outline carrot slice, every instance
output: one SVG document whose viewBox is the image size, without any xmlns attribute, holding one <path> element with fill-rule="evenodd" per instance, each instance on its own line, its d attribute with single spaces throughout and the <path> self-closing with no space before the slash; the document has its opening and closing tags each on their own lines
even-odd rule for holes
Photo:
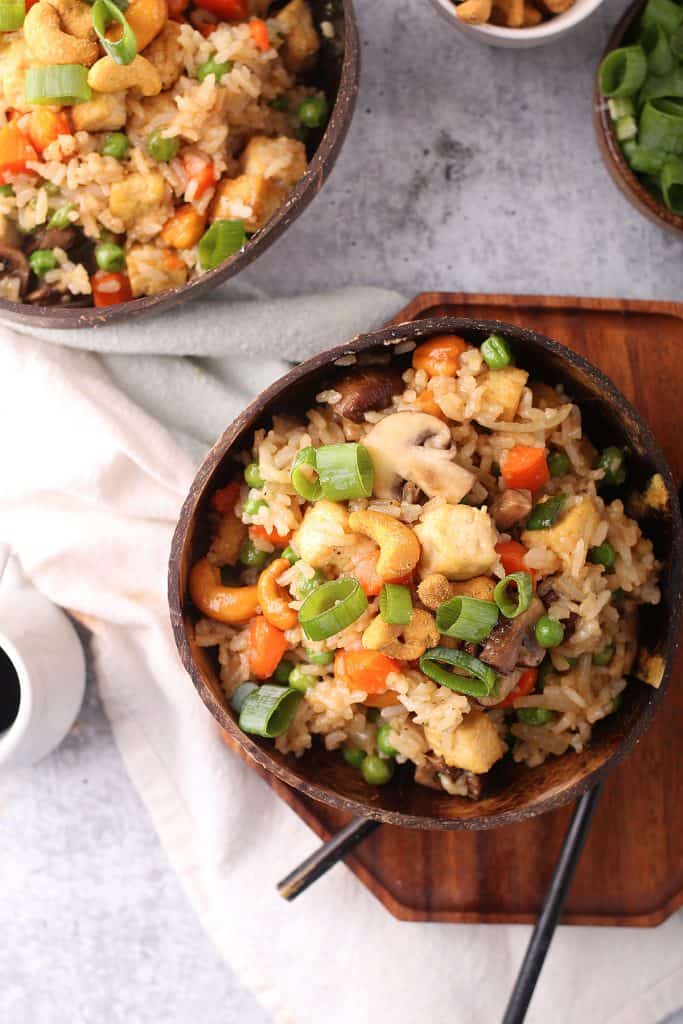
<svg viewBox="0 0 683 1024">
<path fill-rule="evenodd" d="M 528 569 L 524 562 L 524 557 L 527 552 L 527 548 L 519 542 L 512 540 L 508 541 L 500 542 L 494 548 L 499 555 L 506 574 L 509 574 L 522 571 L 530 574 L 535 588 L 537 578 L 537 574 L 536 570 Z"/>
<path fill-rule="evenodd" d="M 400 670 L 400 666 L 397 661 L 377 651 L 363 650 L 342 650 L 337 652 L 334 665 L 335 675 L 339 678 L 350 688 L 356 688 L 373 695 L 382 694 L 387 690 L 387 675 Z"/>
<path fill-rule="evenodd" d="M 15 121 L 11 121 L 3 126 L 0 130 L 0 175 L 3 183 L 7 183 L 7 176 L 17 175 L 27 170 L 27 162 L 35 160 L 37 155 L 34 148 L 21 131 Z"/>
<path fill-rule="evenodd" d="M 266 24 L 261 18 L 253 18 L 250 22 L 250 32 L 252 40 L 260 51 L 265 52 L 270 48 L 270 43 L 268 29 Z"/>
<path fill-rule="evenodd" d="M 534 691 L 538 675 L 538 670 L 534 668 L 530 668 L 523 672 L 516 686 L 506 698 L 494 706 L 497 708 L 502 708 L 510 706 L 520 697 L 526 696 Z"/>
<path fill-rule="evenodd" d="M 126 274 L 118 272 L 110 272 L 98 271 L 91 277 L 94 305 L 99 308 L 124 303 L 133 298 L 130 282 Z"/>
<path fill-rule="evenodd" d="M 443 334 L 433 337 L 416 348 L 413 354 L 412 363 L 414 369 L 424 371 L 430 376 L 455 376 L 460 364 L 460 357 L 467 348 L 467 343 L 460 336 Z"/>
<path fill-rule="evenodd" d="M 507 486 L 511 488 L 537 491 L 549 481 L 550 475 L 544 449 L 518 445 L 511 449 L 502 467 L 501 472 Z"/>
<path fill-rule="evenodd" d="M 290 542 L 292 535 L 291 531 L 285 535 L 281 535 L 274 529 L 269 532 L 266 528 L 259 524 L 254 524 L 249 527 L 249 534 L 252 540 L 258 539 L 267 541 L 277 548 L 282 549 L 286 548 Z"/>
</svg>

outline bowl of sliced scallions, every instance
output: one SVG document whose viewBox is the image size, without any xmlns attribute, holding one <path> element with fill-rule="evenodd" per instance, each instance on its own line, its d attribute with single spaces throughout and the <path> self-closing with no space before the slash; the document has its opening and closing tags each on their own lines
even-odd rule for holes
<svg viewBox="0 0 683 1024">
<path fill-rule="evenodd" d="M 663 227 L 676 232 L 683 232 L 683 5 L 669 0 L 639 0 L 627 10 L 612 34 L 598 69 L 595 93 L 594 120 L 597 138 L 605 164 L 616 185 L 639 211 Z"/>
</svg>

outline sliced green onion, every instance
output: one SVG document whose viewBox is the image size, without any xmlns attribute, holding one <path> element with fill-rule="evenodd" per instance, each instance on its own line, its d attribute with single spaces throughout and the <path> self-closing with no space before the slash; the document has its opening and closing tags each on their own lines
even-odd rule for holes
<svg viewBox="0 0 683 1024">
<path fill-rule="evenodd" d="M 92 98 L 92 92 L 87 81 L 88 69 L 79 64 L 64 64 L 47 66 L 31 67 L 27 69 L 24 81 L 24 93 L 28 104 L 71 105 L 88 101 Z"/>
<path fill-rule="evenodd" d="M 568 496 L 564 494 L 560 494 L 549 498 L 535 505 L 527 520 L 526 529 L 531 531 L 545 529 L 551 527 L 555 523 L 567 500 Z"/>
<path fill-rule="evenodd" d="M 92 10 L 92 21 L 95 32 L 105 52 L 119 65 L 130 65 L 137 55 L 137 39 L 135 34 L 121 10 L 112 0 L 95 0 Z M 113 22 L 117 22 L 122 28 L 121 38 L 117 41 L 109 40 L 106 35 L 106 29 Z"/>
<path fill-rule="evenodd" d="M 342 751 L 342 755 L 347 764 L 355 768 L 359 768 L 366 756 L 365 751 L 356 747 L 345 747 Z"/>
<path fill-rule="evenodd" d="M 499 370 L 504 368 L 510 364 L 512 357 L 510 348 L 505 338 L 499 334 L 493 333 L 483 342 L 480 349 L 481 354 L 488 366 L 492 370 Z"/>
<path fill-rule="evenodd" d="M 11 32 L 21 28 L 24 22 L 26 12 L 24 0 L 4 0 L 0 5 L 0 32 Z"/>
<path fill-rule="evenodd" d="M 239 251 L 247 243 L 247 238 L 242 221 L 230 221 L 221 219 L 215 221 L 202 237 L 198 244 L 199 267 L 203 270 L 210 270 L 220 265 L 225 259 Z"/>
<path fill-rule="evenodd" d="M 683 155 L 683 104 L 677 100 L 661 97 L 647 102 L 641 112 L 639 141 L 644 150 L 661 150 L 669 154 L 678 155 Z"/>
<path fill-rule="evenodd" d="M 333 651 L 317 651 L 310 649 L 305 649 L 304 653 L 309 663 L 322 666 L 327 665 L 333 662 L 335 655 Z"/>
<path fill-rule="evenodd" d="M 635 171 L 639 173 L 658 176 L 660 173 L 667 159 L 667 154 L 663 151 L 655 151 L 645 150 L 635 142 L 631 140 L 625 143 L 622 147 L 627 160 L 631 168 Z"/>
<path fill-rule="evenodd" d="M 626 468 L 624 451 L 616 446 L 611 446 L 603 450 L 598 461 L 598 468 L 603 470 L 604 474 L 602 482 L 611 486 L 620 486 L 625 482 L 627 473 Z"/>
<path fill-rule="evenodd" d="M 674 32 L 669 41 L 671 51 L 678 60 L 683 60 L 683 27 L 680 27 Z M 655 72 L 659 74 L 666 72 Z"/>
<path fill-rule="evenodd" d="M 297 493 L 307 501 L 312 502 L 322 497 L 322 488 L 317 473 L 316 449 L 311 446 L 306 446 L 298 452 L 293 462 L 290 478 L 292 485 Z"/>
<path fill-rule="evenodd" d="M 316 453 L 316 465 L 323 496 L 329 501 L 340 501 L 371 497 L 374 480 L 373 466 L 367 449 L 360 443 L 341 443 L 319 447 Z"/>
<path fill-rule="evenodd" d="M 599 70 L 599 86 L 601 94 L 606 97 L 621 96 L 632 96 L 639 90 L 645 80 L 647 73 L 647 59 L 641 46 L 630 46 L 611 51 L 602 61 Z"/>
<path fill-rule="evenodd" d="M 668 36 L 673 34 L 683 20 L 683 9 L 672 0 L 649 0 L 643 12 L 641 23 L 645 29 L 653 25 L 659 25 Z"/>
<path fill-rule="evenodd" d="M 250 488 L 259 489 L 263 487 L 264 481 L 260 474 L 259 465 L 255 461 L 246 466 L 244 473 L 244 477 L 245 481 Z"/>
<path fill-rule="evenodd" d="M 665 97 L 683 97 L 683 69 L 680 65 L 675 67 L 668 74 L 659 76 L 655 75 L 648 76 L 638 96 L 638 104 L 641 109 L 646 102 L 653 99 Z"/>
<path fill-rule="evenodd" d="M 302 696 L 300 692 L 288 687 L 265 684 L 253 691 L 246 697 L 239 716 L 239 725 L 244 732 L 268 738 L 274 738 L 286 732 L 292 722 Z"/>
<path fill-rule="evenodd" d="M 645 52 L 648 64 L 648 69 L 651 74 L 661 76 L 669 73 L 674 67 L 676 62 L 667 35 L 659 24 L 652 24 L 645 28 L 641 35 L 640 44 Z"/>
<path fill-rule="evenodd" d="M 73 202 L 62 206 L 55 210 L 49 220 L 47 226 L 49 228 L 63 229 L 69 227 L 72 222 L 70 215 L 76 208 Z"/>
<path fill-rule="evenodd" d="M 294 564 L 301 559 L 290 544 L 282 552 L 282 557 L 288 560 L 290 564 Z"/>
<path fill-rule="evenodd" d="M 197 80 L 201 83 L 212 73 L 215 77 L 216 83 L 219 83 L 223 76 L 231 71 L 233 66 L 230 61 L 222 62 L 217 62 L 214 54 L 206 61 L 198 66 L 196 70 L 196 74 Z"/>
<path fill-rule="evenodd" d="M 661 172 L 660 182 L 665 204 L 675 214 L 683 217 L 683 159 L 671 156 L 665 163 Z"/>
<path fill-rule="evenodd" d="M 616 121 L 615 126 L 615 134 L 618 141 L 623 142 L 635 139 L 638 133 L 638 129 L 636 121 L 633 116 L 627 115 Z"/>
<path fill-rule="evenodd" d="M 282 659 L 276 668 L 273 676 L 276 681 L 283 684 L 287 684 L 291 673 L 294 668 L 294 664 L 290 661 Z"/>
<path fill-rule="evenodd" d="M 383 585 L 380 594 L 380 615 L 384 621 L 392 625 L 408 625 L 412 617 L 413 608 L 410 590 L 405 585 L 387 583 Z"/>
<path fill-rule="evenodd" d="M 570 471 L 571 465 L 569 458 L 565 452 L 559 449 L 554 451 L 548 456 L 547 463 L 551 477 L 556 478 L 566 475 Z"/>
<path fill-rule="evenodd" d="M 516 712 L 517 717 L 520 722 L 532 726 L 541 726 L 546 724 L 552 720 L 553 716 L 552 712 L 546 708 L 534 707 L 520 708 Z"/>
<path fill-rule="evenodd" d="M 630 97 L 614 97 L 609 99 L 608 106 L 611 120 L 616 121 L 625 116 L 631 115 L 635 116 L 635 107 L 633 101 Z"/>
<path fill-rule="evenodd" d="M 532 577 L 528 572 L 520 571 L 508 575 L 498 582 L 494 590 L 494 601 L 504 616 L 508 618 L 514 618 L 526 611 L 531 603 L 533 591 L 533 582 Z M 516 600 L 511 599 L 509 592 L 511 586 L 516 587 Z"/>
<path fill-rule="evenodd" d="M 252 692 L 258 689 L 258 685 L 253 682 L 245 682 L 238 687 L 233 694 L 230 700 L 230 704 L 235 713 L 239 716 L 247 698 Z"/>
<path fill-rule="evenodd" d="M 346 628 L 358 619 L 367 607 L 367 599 L 358 581 L 352 577 L 345 577 L 324 583 L 311 593 L 304 601 L 298 613 L 299 622 L 306 636 L 313 641 L 325 640 Z"/>
<path fill-rule="evenodd" d="M 426 651 L 419 660 L 420 670 L 434 681 L 458 693 L 469 696 L 489 696 L 493 690 L 497 678 L 494 670 L 466 652 L 445 647 L 435 647 Z M 451 665 L 467 675 L 457 674 L 441 667 L 442 664 Z"/>
<path fill-rule="evenodd" d="M 321 571 L 316 569 L 312 577 L 307 578 L 300 572 L 294 586 L 294 588 L 297 598 L 302 601 L 319 588 L 323 583 L 327 582 L 327 578 Z"/>
<path fill-rule="evenodd" d="M 602 651 L 595 653 L 592 657 L 592 663 L 597 666 L 605 666 L 609 664 L 614 656 L 615 650 L 615 645 L 607 645 Z"/>
<path fill-rule="evenodd" d="M 608 542 L 604 542 L 600 545 L 589 549 L 587 558 L 590 563 L 604 566 L 606 568 L 612 568 L 616 560 L 616 552 L 613 546 Z"/>
<path fill-rule="evenodd" d="M 291 671 L 288 680 L 288 685 L 301 693 L 305 693 L 308 689 L 318 681 L 314 676 L 304 672 L 302 668 L 297 665 Z"/>
<path fill-rule="evenodd" d="M 436 614 L 436 626 L 440 633 L 472 643 L 478 643 L 488 636 L 498 620 L 499 616 L 499 608 L 494 602 L 465 596 L 456 596 L 440 605 Z"/>
</svg>

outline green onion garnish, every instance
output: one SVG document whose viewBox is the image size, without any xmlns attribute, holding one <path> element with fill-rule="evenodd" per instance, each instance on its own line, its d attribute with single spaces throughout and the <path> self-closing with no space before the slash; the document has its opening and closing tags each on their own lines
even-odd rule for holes
<svg viewBox="0 0 683 1024">
<path fill-rule="evenodd" d="M 291 476 L 291 483 L 297 493 L 307 501 L 312 502 L 318 500 L 322 495 L 322 488 L 317 473 L 316 449 L 311 446 L 307 446 L 300 450 L 297 454 L 292 465 Z"/>
<path fill-rule="evenodd" d="M 93 94 L 87 81 L 88 69 L 79 64 L 65 64 L 27 68 L 24 81 L 24 91 L 26 102 L 32 104 L 72 105 L 90 100 Z"/>
<path fill-rule="evenodd" d="M 639 90 L 645 80 L 647 73 L 647 59 L 641 46 L 630 46 L 611 51 L 603 60 L 599 69 L 599 86 L 601 94 L 606 97 L 621 96 L 632 96 Z"/>
<path fill-rule="evenodd" d="M 239 718 L 239 726 L 244 732 L 268 738 L 274 738 L 286 732 L 293 719 L 302 696 L 300 692 L 288 687 L 265 684 L 248 694 L 242 706 Z"/>
<path fill-rule="evenodd" d="M 618 141 L 623 142 L 635 139 L 638 133 L 638 128 L 636 120 L 633 116 L 627 115 L 616 121 L 614 128 L 615 134 Z"/>
<path fill-rule="evenodd" d="M 671 211 L 679 216 L 683 216 L 683 159 L 676 157 L 669 157 L 662 168 L 660 181 L 663 197 L 666 205 Z"/>
<path fill-rule="evenodd" d="M 358 581 L 352 577 L 345 577 L 324 583 L 316 589 L 305 599 L 298 613 L 299 622 L 306 636 L 313 641 L 325 640 L 346 628 L 358 619 L 367 607 L 367 598 Z"/>
<path fill-rule="evenodd" d="M 404 585 L 387 583 L 383 585 L 380 594 L 380 614 L 382 619 L 390 625 L 406 625 L 410 623 L 413 609 L 410 589 Z"/>
<path fill-rule="evenodd" d="M 282 557 L 288 560 L 291 564 L 295 564 L 299 559 L 298 555 L 291 545 L 289 545 L 282 551 Z"/>
<path fill-rule="evenodd" d="M 242 710 L 244 704 L 247 698 L 253 691 L 258 689 L 258 685 L 253 682 L 245 682 L 238 687 L 233 694 L 230 700 L 230 704 L 235 713 L 239 716 Z"/>
<path fill-rule="evenodd" d="M 649 71 L 654 75 L 662 76 L 669 73 L 674 67 L 676 62 L 667 36 L 660 24 L 652 24 L 644 29 L 640 38 L 640 43 L 646 55 Z"/>
<path fill-rule="evenodd" d="M 671 51 L 678 60 L 683 60 L 683 27 L 680 27 L 674 32 L 669 41 Z M 670 68 L 666 70 L 672 70 Z M 655 72 L 659 74 L 660 72 Z M 662 74 L 667 72 L 662 72 Z"/>
<path fill-rule="evenodd" d="M 309 688 L 317 682 L 316 678 L 309 674 L 305 673 L 301 667 L 297 665 L 292 668 L 288 678 L 288 683 L 289 687 L 294 689 L 301 693 L 305 693 Z"/>
<path fill-rule="evenodd" d="M 527 521 L 526 530 L 539 530 L 549 528 L 555 523 L 567 500 L 568 496 L 563 494 L 558 494 L 543 501 L 534 506 Z"/>
<path fill-rule="evenodd" d="M 541 726 L 546 724 L 552 719 L 553 715 L 551 711 L 544 708 L 530 707 L 518 709 L 516 713 L 518 720 L 524 724 L 535 726 Z"/>
<path fill-rule="evenodd" d="M 75 204 L 69 203 L 60 207 L 54 211 L 48 222 L 47 227 L 52 228 L 63 229 L 70 226 L 72 222 L 70 214 L 76 210 Z"/>
<path fill-rule="evenodd" d="M 662 150 L 670 154 L 677 155 L 683 155 L 683 103 L 677 100 L 662 97 L 648 101 L 643 108 L 640 121 L 639 144 L 646 150 Z"/>
<path fill-rule="evenodd" d="M 607 645 L 602 651 L 595 653 L 592 657 L 592 663 L 597 666 L 601 667 L 609 664 L 614 656 L 615 650 L 615 645 Z"/>
<path fill-rule="evenodd" d="M 623 450 L 615 446 L 610 446 L 602 451 L 598 461 L 597 468 L 601 469 L 605 472 L 601 482 L 613 486 L 620 486 L 625 482 L 627 473 L 626 466 L 625 454 Z"/>
<path fill-rule="evenodd" d="M 505 338 L 499 334 L 493 333 L 482 343 L 480 351 L 483 358 L 491 370 L 499 370 L 504 368 L 510 364 L 512 357 L 510 348 Z"/>
<path fill-rule="evenodd" d="M 436 626 L 440 633 L 472 643 L 478 643 L 487 637 L 498 620 L 499 616 L 499 610 L 495 602 L 464 596 L 456 596 L 440 605 L 436 614 Z"/>
<path fill-rule="evenodd" d="M 642 26 L 647 28 L 654 24 L 660 26 L 667 35 L 672 35 L 683 20 L 683 9 L 672 0 L 649 0 L 642 15 Z"/>
<path fill-rule="evenodd" d="M 22 27 L 25 17 L 26 12 L 24 0 L 4 0 L 0 5 L 0 32 L 12 32 Z"/>
<path fill-rule="evenodd" d="M 119 65 L 127 65 L 132 63 L 137 53 L 137 39 L 133 30 L 119 7 L 110 0 L 95 0 L 92 10 L 92 21 L 94 29 L 100 43 L 108 55 Z M 109 40 L 106 36 L 106 29 L 112 22 L 116 22 L 122 26 L 122 37 L 116 42 Z"/>
<path fill-rule="evenodd" d="M 426 651 L 419 660 L 420 670 L 435 682 L 463 695 L 479 697 L 491 695 L 496 682 L 496 673 L 491 667 L 463 651 L 442 647 L 435 647 Z M 466 675 L 457 674 L 441 667 L 442 664 L 452 665 Z"/>
<path fill-rule="evenodd" d="M 373 465 L 368 450 L 360 443 L 341 443 L 319 447 L 316 453 L 316 465 L 323 496 L 330 501 L 340 501 L 371 497 L 374 479 Z"/>
<path fill-rule="evenodd" d="M 205 270 L 213 269 L 221 264 L 224 260 L 238 251 L 246 244 L 247 238 L 242 221 L 216 220 L 201 238 L 198 244 L 198 255 L 200 269 Z"/>
<path fill-rule="evenodd" d="M 304 653 L 308 662 L 312 664 L 324 666 L 333 662 L 335 655 L 333 651 L 317 651 L 309 649 L 305 649 Z"/>
<path fill-rule="evenodd" d="M 588 552 L 587 558 L 590 563 L 604 566 L 606 568 L 612 568 L 616 560 L 616 552 L 614 548 L 610 543 L 605 541 L 600 545 L 595 547 L 591 547 Z"/>
<path fill-rule="evenodd" d="M 608 107 L 610 115 L 612 121 L 617 121 L 622 117 L 630 115 L 635 117 L 635 106 L 631 97 L 613 97 L 608 100 Z"/>
<path fill-rule="evenodd" d="M 622 147 L 625 155 L 632 169 L 637 172 L 648 175 L 659 176 L 667 159 L 667 154 L 662 151 L 653 151 L 645 150 L 633 140 L 627 140 Z"/>
<path fill-rule="evenodd" d="M 506 575 L 496 586 L 494 590 L 494 601 L 504 616 L 508 618 L 515 618 L 528 609 L 531 602 L 533 591 L 533 580 L 529 573 L 521 571 Z M 511 599 L 509 591 L 510 586 L 516 588 L 516 600 Z"/>
<path fill-rule="evenodd" d="M 223 76 L 231 71 L 233 66 L 230 61 L 222 62 L 217 62 L 214 54 L 206 61 L 197 67 L 196 72 L 197 79 L 200 83 L 204 81 L 209 74 L 214 74 L 216 83 L 220 82 Z"/>
</svg>

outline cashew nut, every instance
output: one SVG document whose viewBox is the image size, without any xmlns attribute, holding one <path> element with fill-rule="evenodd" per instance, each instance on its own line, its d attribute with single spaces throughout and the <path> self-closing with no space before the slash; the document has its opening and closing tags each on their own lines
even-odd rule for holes
<svg viewBox="0 0 683 1024">
<path fill-rule="evenodd" d="M 92 23 L 91 8 L 81 0 L 41 0 L 27 11 L 24 23 L 24 37 L 31 56 L 37 61 L 44 64 L 81 64 L 89 67 L 97 61 L 100 50 Z"/>
<path fill-rule="evenodd" d="M 378 615 L 365 630 L 362 637 L 362 647 L 371 650 L 379 650 L 390 657 L 407 661 L 414 660 L 422 656 L 427 649 L 438 644 L 440 635 L 432 615 L 423 609 L 414 609 L 409 625 L 403 626 L 389 625 Z M 403 642 L 398 639 L 402 634 Z"/>
<path fill-rule="evenodd" d="M 495 584 L 495 580 L 487 576 L 477 576 L 467 581 L 454 583 L 449 581 L 445 575 L 436 573 L 426 576 L 419 584 L 417 590 L 419 598 L 427 608 L 436 611 L 441 604 L 456 596 L 466 596 L 485 601 L 492 601 Z"/>
<path fill-rule="evenodd" d="M 456 14 L 462 20 L 470 24 L 481 24 L 489 20 L 492 8 L 492 0 L 466 0 L 456 6 Z"/>
<path fill-rule="evenodd" d="M 102 93 L 110 93 L 128 89 L 137 89 L 145 96 L 153 96 L 158 94 L 162 88 L 161 78 L 155 67 L 145 58 L 138 54 L 129 65 L 119 65 L 108 55 L 101 58 L 94 63 L 88 75 L 88 83 L 93 90 Z"/>
<path fill-rule="evenodd" d="M 351 530 L 369 537 L 379 545 L 380 552 L 376 568 L 378 575 L 385 580 L 394 580 L 402 578 L 412 572 L 420 558 L 421 548 L 415 533 L 406 525 L 393 517 L 383 513 L 368 510 L 350 513 L 348 523 Z"/>
<path fill-rule="evenodd" d="M 288 559 L 280 558 L 275 560 L 261 572 L 257 584 L 257 590 L 258 602 L 265 617 L 270 624 L 283 631 L 293 629 L 297 623 L 297 612 L 289 606 L 289 597 L 285 589 L 277 584 L 277 578 L 291 566 Z"/>
<path fill-rule="evenodd" d="M 125 12 L 125 16 L 136 37 L 138 52 L 143 51 L 159 33 L 168 19 L 168 9 L 166 0 L 131 0 Z M 118 24 L 110 26 L 106 33 L 108 40 L 117 41 L 122 36 L 122 26 Z"/>
<path fill-rule="evenodd" d="M 204 557 L 194 565 L 189 575 L 189 589 L 192 600 L 198 609 L 207 617 L 229 624 L 238 624 L 246 622 L 255 614 L 258 603 L 257 586 L 228 587 L 221 585 L 219 569 Z"/>
</svg>

